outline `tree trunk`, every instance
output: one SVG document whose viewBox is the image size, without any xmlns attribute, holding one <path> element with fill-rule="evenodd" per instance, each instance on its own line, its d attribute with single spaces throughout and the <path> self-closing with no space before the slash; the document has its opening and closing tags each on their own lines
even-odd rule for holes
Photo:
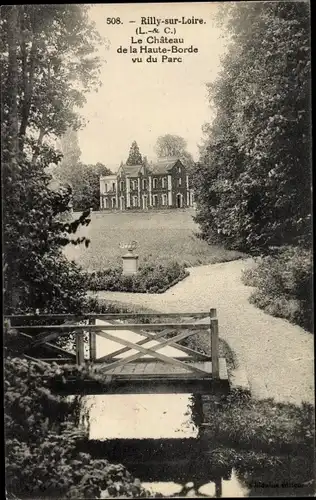
<svg viewBox="0 0 316 500">
<path fill-rule="evenodd" d="M 28 124 L 29 117 L 32 100 L 33 88 L 34 84 L 35 62 L 35 56 L 37 48 L 37 43 L 33 38 L 32 46 L 30 51 L 29 66 L 29 70 L 27 70 L 27 55 L 25 43 L 23 40 L 21 45 L 23 68 L 23 74 L 24 98 L 22 107 L 21 122 L 19 133 L 19 143 L 20 151 L 23 151 L 24 143 L 25 139 L 26 131 Z"/>
<path fill-rule="evenodd" d="M 8 123 L 8 168 L 13 184 L 18 177 L 18 159 L 19 155 L 18 132 L 18 106 L 17 102 L 18 90 L 18 64 L 17 57 L 18 25 L 18 12 L 19 6 L 13 5 L 8 8 L 8 80 L 7 85 L 9 114 Z M 7 255 L 8 267 L 8 279 L 7 283 L 9 304 L 5 304 L 6 308 L 11 308 L 15 310 L 19 300 L 18 288 L 16 280 L 16 268 L 14 256 Z M 4 193 L 5 197 L 9 193 Z"/>
<path fill-rule="evenodd" d="M 9 113 L 9 117 L 8 121 L 9 125 L 9 150 L 12 159 L 16 164 L 18 152 L 18 108 L 17 104 L 18 86 L 18 73 L 17 50 L 18 17 L 18 5 L 13 5 L 8 8 L 9 11 L 8 16 L 8 53 L 9 51 L 8 60 L 8 87 L 7 85 L 9 100 L 8 98 Z"/>
</svg>

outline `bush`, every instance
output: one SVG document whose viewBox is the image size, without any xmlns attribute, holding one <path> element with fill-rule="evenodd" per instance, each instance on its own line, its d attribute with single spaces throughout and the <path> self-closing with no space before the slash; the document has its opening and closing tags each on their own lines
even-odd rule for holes
<svg viewBox="0 0 316 500">
<path fill-rule="evenodd" d="M 132 477 L 122 464 L 114 465 L 103 459 L 93 459 L 89 454 L 77 452 L 78 443 L 85 437 L 85 432 L 78 424 L 79 419 L 80 399 L 76 398 L 71 402 L 49 391 L 48 383 L 65 370 L 55 365 L 48 365 L 42 362 L 32 362 L 16 358 L 7 357 L 5 364 L 5 418 L 6 440 L 6 486 L 9 494 L 30 498 L 56 497 L 63 498 L 100 498 L 101 492 L 106 490 L 110 496 L 149 496 L 148 492 L 141 486 L 140 482 Z"/>
<path fill-rule="evenodd" d="M 107 290 L 112 291 L 146 293 L 162 293 L 175 284 L 189 275 L 184 265 L 181 265 L 176 262 L 171 262 L 165 265 L 159 264 L 147 264 L 139 268 L 138 274 L 128 276 L 122 275 L 122 268 L 119 267 L 91 273 L 89 279 L 89 289 L 95 291 Z"/>
<path fill-rule="evenodd" d="M 242 279 L 244 284 L 256 287 L 250 298 L 250 302 L 274 316 L 285 318 L 291 322 L 297 324 L 310 331 L 312 330 L 312 255 L 311 251 L 300 247 L 283 247 L 273 255 L 264 257 L 257 261 L 256 267 L 244 271 Z"/>
</svg>

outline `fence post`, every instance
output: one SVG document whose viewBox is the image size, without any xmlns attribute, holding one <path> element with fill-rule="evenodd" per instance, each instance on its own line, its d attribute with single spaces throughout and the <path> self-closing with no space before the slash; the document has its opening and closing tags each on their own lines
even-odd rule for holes
<svg viewBox="0 0 316 500">
<path fill-rule="evenodd" d="M 210 309 L 210 321 L 211 343 L 211 348 L 212 370 L 212 375 L 213 379 L 219 379 L 219 346 L 218 325 L 218 321 L 216 318 L 216 309 Z"/>
<path fill-rule="evenodd" d="M 96 333 L 91 331 L 89 333 L 89 341 L 90 357 L 90 361 L 93 362 L 96 360 Z M 94 318 L 89 318 L 89 324 L 91 325 L 95 325 L 96 321 L 96 319 Z"/>
<path fill-rule="evenodd" d="M 222 478 L 220 477 L 216 479 L 215 480 L 215 497 L 217 498 L 221 498 L 222 496 Z"/>
<path fill-rule="evenodd" d="M 76 333 L 76 361 L 77 365 L 82 365 L 84 362 L 84 332 L 82 331 L 80 331 Z"/>
</svg>

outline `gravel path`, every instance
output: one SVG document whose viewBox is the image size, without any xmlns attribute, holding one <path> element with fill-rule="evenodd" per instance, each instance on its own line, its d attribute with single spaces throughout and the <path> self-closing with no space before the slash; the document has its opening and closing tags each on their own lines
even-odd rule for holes
<svg viewBox="0 0 316 500">
<path fill-rule="evenodd" d="M 191 268 L 189 277 L 162 294 L 140 294 L 113 292 L 98 292 L 98 297 L 129 304 L 138 305 L 162 312 L 204 312 L 215 306 L 217 310 L 220 337 L 226 340 L 237 356 L 238 362 L 246 371 L 253 395 L 259 398 L 273 397 L 276 401 L 299 404 L 305 401 L 314 403 L 313 350 L 313 336 L 301 328 L 281 319 L 266 314 L 252 305 L 248 301 L 252 288 L 244 286 L 240 279 L 242 269 L 251 264 L 251 260 L 238 260 L 230 262 Z"/>
</svg>

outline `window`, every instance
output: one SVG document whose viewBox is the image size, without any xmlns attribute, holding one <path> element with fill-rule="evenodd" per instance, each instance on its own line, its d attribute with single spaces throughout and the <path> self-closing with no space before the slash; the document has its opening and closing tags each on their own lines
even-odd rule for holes
<svg viewBox="0 0 316 500">
<path fill-rule="evenodd" d="M 131 182 L 132 190 L 136 190 L 137 188 L 137 181 L 136 180 L 132 180 Z"/>
<path fill-rule="evenodd" d="M 158 197 L 157 195 L 153 195 L 152 200 L 152 204 L 153 206 L 157 206 Z"/>
<path fill-rule="evenodd" d="M 107 192 L 108 191 L 108 187 L 107 183 L 104 183 L 104 192 Z"/>
<path fill-rule="evenodd" d="M 182 179 L 180 178 L 179 178 L 179 185 L 180 187 L 182 183 Z"/>
<path fill-rule="evenodd" d="M 166 186 L 166 180 L 167 180 L 164 176 L 162 179 L 162 188 L 165 188 Z"/>
<path fill-rule="evenodd" d="M 133 196 L 133 207 L 138 207 L 138 198 L 137 196 Z"/>
<path fill-rule="evenodd" d="M 143 179 L 143 190 L 146 190 L 147 188 L 147 180 L 145 179 Z"/>
<path fill-rule="evenodd" d="M 120 190 L 123 191 L 124 189 L 124 183 L 122 180 L 120 183 Z"/>
<path fill-rule="evenodd" d="M 116 206 L 116 199 L 114 198 L 112 198 L 112 208 L 115 208 Z"/>
<path fill-rule="evenodd" d="M 181 174 L 181 167 L 179 165 L 178 169 L 178 173 Z"/>
<path fill-rule="evenodd" d="M 157 180 L 155 177 L 153 180 L 153 189 L 156 189 L 157 187 Z"/>
<path fill-rule="evenodd" d="M 115 182 L 112 182 L 112 191 L 115 191 L 115 186 L 116 188 Z"/>
<path fill-rule="evenodd" d="M 162 205 L 165 206 L 167 205 L 167 196 L 166 194 L 162 194 Z"/>
<path fill-rule="evenodd" d="M 104 198 L 104 208 L 107 209 L 108 207 L 108 199 L 106 198 Z"/>
</svg>

